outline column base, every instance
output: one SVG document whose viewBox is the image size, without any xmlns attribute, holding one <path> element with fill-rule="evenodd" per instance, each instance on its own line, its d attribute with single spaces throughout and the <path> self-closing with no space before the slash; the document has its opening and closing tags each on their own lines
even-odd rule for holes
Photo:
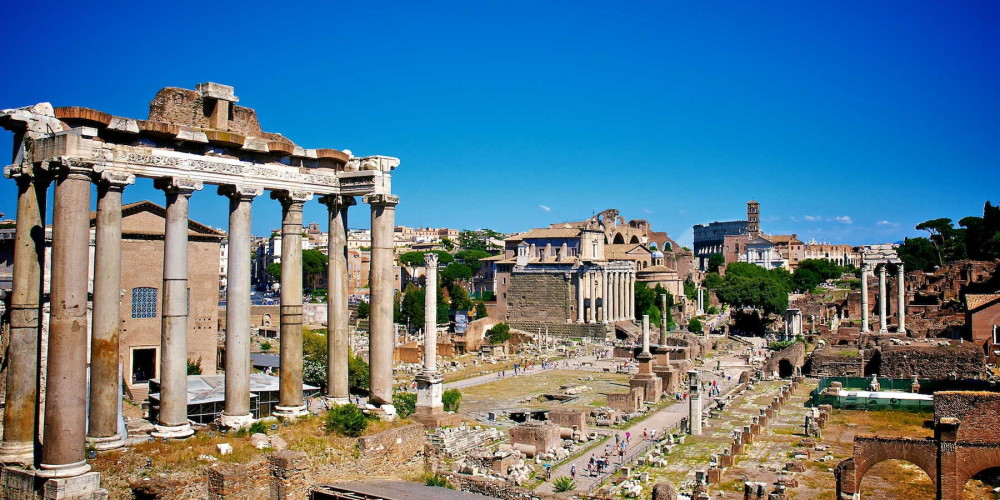
<svg viewBox="0 0 1000 500">
<path fill-rule="evenodd" d="M 91 470 L 91 466 L 84 460 L 76 463 L 56 465 L 40 464 L 40 469 L 35 472 L 35 476 L 43 478 L 69 478 L 82 475 L 87 473 Z"/>
<path fill-rule="evenodd" d="M 309 414 L 304 404 L 300 406 L 289 406 L 291 407 L 276 406 L 275 410 L 272 414 L 273 416 L 281 418 L 296 418 L 303 417 Z"/>
<path fill-rule="evenodd" d="M 352 403 L 351 402 L 349 397 L 335 397 L 327 396 L 326 399 L 327 407 L 331 408 L 335 406 L 339 406 Z"/>
<path fill-rule="evenodd" d="M 86 442 L 98 451 L 106 451 L 119 448 L 124 447 L 126 442 L 123 436 L 116 434 L 117 435 L 106 437 L 87 437 Z"/>
<path fill-rule="evenodd" d="M 907 330 L 905 328 L 901 328 L 897 330 L 897 333 L 902 334 L 907 334 Z"/>
<path fill-rule="evenodd" d="M 7 464 L 34 465 L 34 451 L 35 447 L 33 442 L 0 442 L 0 463 Z"/>
<path fill-rule="evenodd" d="M 154 425 L 154 431 L 149 434 L 155 438 L 178 439 L 184 439 L 194 434 L 194 431 L 189 424 L 181 424 L 183 425 L 174 426 Z"/>
<path fill-rule="evenodd" d="M 878 330 L 878 333 L 888 333 L 888 329 L 884 327 L 883 327 Z"/>
<path fill-rule="evenodd" d="M 223 413 L 219 418 L 219 425 L 233 430 L 249 427 L 255 420 L 251 414 L 241 415 L 227 415 Z"/>
<path fill-rule="evenodd" d="M 428 407 L 424 407 L 418 406 L 410 418 L 415 421 L 429 428 L 456 426 L 460 424 L 462 420 L 461 415 L 456 413 L 448 413 L 444 411 L 442 406 Z"/>
</svg>

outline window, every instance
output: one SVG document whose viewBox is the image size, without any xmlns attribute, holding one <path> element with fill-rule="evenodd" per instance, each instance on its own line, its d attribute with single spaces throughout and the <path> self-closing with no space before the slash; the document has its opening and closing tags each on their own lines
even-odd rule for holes
<svg viewBox="0 0 1000 500">
<path fill-rule="evenodd" d="M 137 287 L 132 290 L 132 318 L 155 318 L 157 315 L 157 289 L 149 287 Z"/>
</svg>

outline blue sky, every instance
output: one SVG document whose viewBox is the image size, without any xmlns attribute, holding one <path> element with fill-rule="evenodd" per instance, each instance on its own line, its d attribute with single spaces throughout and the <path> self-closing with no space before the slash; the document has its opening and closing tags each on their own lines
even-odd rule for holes
<svg viewBox="0 0 1000 500">
<path fill-rule="evenodd" d="M 795 232 L 800 238 L 857 244 L 899 240 L 918 233 L 912 226 L 929 218 L 980 215 L 984 200 L 999 201 L 1000 143 L 1000 2 L 609 2 L 321 2 L 288 6 L 278 2 L 66 3 L 10 2 L 5 9 L 5 56 L 0 71 L 0 108 L 17 107 L 42 101 L 95 108 L 118 115 L 145 118 L 149 101 L 159 88 L 211 81 L 234 85 L 242 104 L 256 109 L 264 130 L 282 133 L 304 147 L 326 147 L 401 157 L 392 185 L 401 198 L 397 223 L 516 231 L 563 220 L 579 220 L 606 208 L 618 208 L 627 218 L 644 218 L 682 242 L 690 243 L 692 224 L 742 218 L 748 199 L 761 201 L 763 230 L 774 233 Z M 226 227 L 226 201 L 208 189 L 192 198 L 192 217 L 216 227 Z M 254 233 L 263 234 L 279 226 L 280 208 L 264 195 L 254 203 Z M 126 190 L 125 201 L 163 198 L 146 180 Z M 0 179 L 0 213 L 15 213 L 14 182 Z M 324 220 L 323 208 L 315 201 L 306 208 L 305 222 Z M 365 205 L 352 210 L 351 226 L 368 226 Z M 10 134 L 1 133 L 0 144 L 10 144 Z"/>
</svg>

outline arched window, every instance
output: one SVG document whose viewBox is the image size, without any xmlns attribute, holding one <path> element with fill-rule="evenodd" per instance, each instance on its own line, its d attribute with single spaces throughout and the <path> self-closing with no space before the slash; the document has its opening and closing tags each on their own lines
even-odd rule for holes
<svg viewBox="0 0 1000 500">
<path fill-rule="evenodd" d="M 132 289 L 132 318 L 155 318 L 157 315 L 157 289 L 150 287 L 138 287 Z"/>
</svg>

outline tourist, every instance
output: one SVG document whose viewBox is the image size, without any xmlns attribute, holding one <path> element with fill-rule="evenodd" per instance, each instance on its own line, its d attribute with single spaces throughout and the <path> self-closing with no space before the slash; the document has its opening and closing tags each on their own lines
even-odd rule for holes
<svg viewBox="0 0 1000 500">
<path fill-rule="evenodd" d="M 571 479 L 575 479 L 576 473 L 576 464 L 572 465 L 570 471 Z"/>
<path fill-rule="evenodd" d="M 644 427 L 642 435 L 642 440 L 645 441 L 647 440 L 648 436 L 647 430 Z"/>
</svg>

